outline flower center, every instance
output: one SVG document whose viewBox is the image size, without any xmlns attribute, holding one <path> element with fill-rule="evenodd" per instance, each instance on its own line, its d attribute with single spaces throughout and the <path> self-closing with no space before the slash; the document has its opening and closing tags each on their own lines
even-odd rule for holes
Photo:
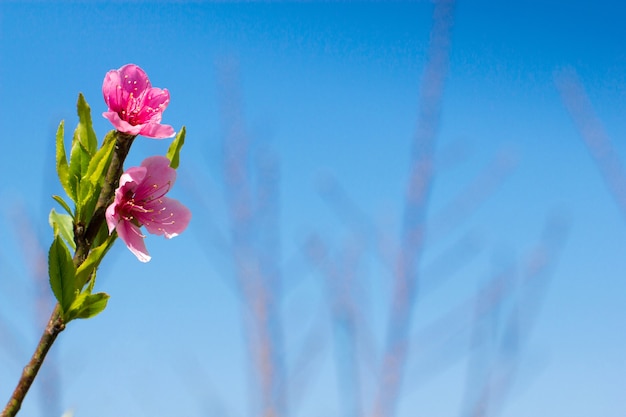
<svg viewBox="0 0 626 417">
<path fill-rule="evenodd" d="M 120 217 L 127 221 L 132 222 L 139 227 L 144 224 L 157 222 L 166 221 L 173 216 L 173 214 L 164 216 L 163 212 L 167 210 L 162 199 L 171 187 L 171 182 L 169 181 L 161 185 L 155 184 L 151 185 L 147 194 L 140 192 L 140 197 L 134 190 L 129 190 L 124 194 L 123 201 L 118 210 Z"/>
<path fill-rule="evenodd" d="M 127 122 L 133 126 L 139 124 L 144 123 L 139 116 L 142 109 L 143 94 L 139 94 L 139 96 L 135 98 L 135 91 L 131 91 L 126 104 L 126 108 L 121 111 L 120 117 Z M 137 90 L 136 86 L 134 90 Z"/>
</svg>

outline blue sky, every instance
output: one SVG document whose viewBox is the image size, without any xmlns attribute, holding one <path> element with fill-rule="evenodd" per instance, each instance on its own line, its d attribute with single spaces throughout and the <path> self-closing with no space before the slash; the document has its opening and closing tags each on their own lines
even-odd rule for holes
<svg viewBox="0 0 626 417">
<path fill-rule="evenodd" d="M 154 86 L 168 89 L 172 97 L 163 122 L 188 129 L 178 180 L 172 194 L 190 207 L 194 216 L 187 232 L 170 241 L 151 236 L 146 240 L 153 261 L 141 265 L 119 241 L 100 271 L 97 287 L 112 296 L 105 313 L 89 321 L 71 323 L 53 348 L 49 364 L 57 394 L 38 381 L 23 407 L 23 415 L 58 415 L 71 408 L 77 416 L 145 415 L 156 416 L 258 416 L 259 398 L 250 368 L 244 298 L 238 289 L 228 196 L 234 193 L 224 173 L 225 108 L 237 111 L 249 143 L 246 163 L 253 194 L 258 183 L 276 192 L 249 238 L 268 268 L 280 271 L 281 290 L 273 296 L 281 325 L 280 361 L 287 376 L 289 416 L 348 416 L 350 412 L 340 375 L 348 366 L 335 361 L 347 347 L 334 339 L 343 329 L 332 325 L 332 283 L 306 253 L 306 242 L 315 234 L 326 244 L 330 260 L 341 260 L 342 251 L 358 253 L 358 260 L 339 276 L 355 275 L 351 290 L 371 334 L 373 354 L 358 350 L 362 414 L 376 401 L 377 365 L 383 346 L 394 279 L 384 255 L 399 245 L 411 151 L 419 109 L 419 91 L 427 58 L 433 10 L 432 2 L 282 4 L 178 2 L 1 2 L 0 7 L 0 121 L 4 159 L 0 166 L 2 207 L 0 263 L 0 399 L 7 399 L 44 326 L 35 302 L 52 294 L 33 283 L 34 244 L 22 245 L 29 227 L 45 254 L 52 237 L 46 219 L 54 203 L 48 196 L 61 192 L 54 173 L 53 140 L 59 121 L 65 119 L 67 135 L 74 129 L 76 96 L 82 92 L 91 106 L 95 129 L 100 139 L 112 127 L 99 115 L 106 110 L 100 89 L 105 72 L 131 62 L 144 67 Z M 396 416 L 464 416 L 481 380 L 481 369 L 515 370 L 505 396 L 497 395 L 490 416 L 517 417 L 533 415 L 618 417 L 626 414 L 625 318 L 626 220 L 566 109 L 555 81 L 565 69 L 574 70 L 618 156 L 626 162 L 626 88 L 625 9 L 619 2 L 508 2 L 475 1 L 456 4 L 435 157 L 436 173 L 426 212 L 430 234 L 420 267 L 425 280 L 411 324 L 411 348 Z M 466 323 L 468 309 L 441 323 L 438 318 L 456 310 L 495 274 L 506 270 L 520 285 L 481 321 Z M 524 286 L 524 268 L 551 220 L 563 225 L 562 240 L 545 253 L 552 266 L 536 283 Z M 501 332 L 518 307 L 520 347 L 500 350 L 486 342 L 470 349 L 471 332 L 507 342 Z M 170 142 L 138 138 L 126 166 L 138 164 L 146 156 L 165 153 Z M 482 175 L 486 179 L 470 192 L 469 204 L 449 214 L 448 205 Z M 274 181 L 263 182 L 263 161 L 279 168 Z M 505 168 L 483 174 L 504 157 Z M 462 248 L 446 256 L 450 247 Z"/>
</svg>

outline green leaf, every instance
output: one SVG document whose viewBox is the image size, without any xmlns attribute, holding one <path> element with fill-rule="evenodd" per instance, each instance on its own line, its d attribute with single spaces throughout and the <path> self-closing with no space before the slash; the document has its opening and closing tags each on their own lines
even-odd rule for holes
<svg viewBox="0 0 626 417">
<path fill-rule="evenodd" d="M 95 270 L 96 270 L 104 256 L 110 248 L 115 239 L 116 235 L 112 235 L 103 243 L 99 246 L 91 250 L 87 258 L 78 268 L 76 274 L 76 278 L 77 288 L 81 289 L 87 282 Z"/>
<path fill-rule="evenodd" d="M 64 136 L 64 122 L 62 121 L 57 129 L 56 138 L 56 163 L 57 173 L 61 184 L 68 195 L 73 201 L 76 200 L 76 193 L 75 186 L 70 180 L 70 172 L 65 149 Z"/>
<path fill-rule="evenodd" d="M 168 149 L 166 156 L 170 161 L 170 167 L 176 169 L 178 168 L 179 164 L 179 157 L 180 151 L 184 143 L 186 132 L 185 126 L 184 125 L 176 136 L 175 140 L 173 141 Z"/>
<path fill-rule="evenodd" d="M 60 204 L 62 208 L 64 208 L 69 215 L 73 218 L 74 218 L 74 216 L 70 207 L 63 199 L 63 198 L 57 195 L 53 195 L 52 197 L 56 202 Z"/>
<path fill-rule="evenodd" d="M 101 147 L 90 160 L 87 170 L 83 176 L 80 188 L 79 205 L 82 210 L 81 220 L 88 223 L 95 207 L 97 203 L 104 180 L 105 175 L 111 161 L 116 141 L 116 136 L 115 131 L 111 131 L 105 138 Z"/>
<path fill-rule="evenodd" d="M 117 234 L 115 232 L 110 235 L 108 230 L 108 226 L 106 222 L 107 221 L 103 222 L 98 232 L 97 232 L 95 237 L 94 237 L 92 246 L 95 247 L 99 246 L 108 239 L 112 237 L 117 237 Z"/>
<path fill-rule="evenodd" d="M 76 215 L 80 221 L 85 222 L 88 211 L 84 209 L 83 197 L 90 193 L 91 184 L 83 181 L 87 173 L 92 158 L 96 152 L 97 144 L 97 139 L 92 124 L 90 109 L 82 94 L 79 94 L 77 106 L 78 111 L 79 121 L 74 133 L 70 154 L 70 160 L 69 169 L 70 177 L 69 179 L 71 187 L 75 190 L 74 200 L 77 204 L 76 211 Z M 88 188 L 85 190 L 80 190 L 84 187 Z"/>
<path fill-rule="evenodd" d="M 79 119 L 79 123 L 74 134 L 78 136 L 78 139 L 86 150 L 92 155 L 96 152 L 97 146 L 97 138 L 92 123 L 90 108 L 81 92 L 79 94 L 77 105 L 77 111 Z"/>
<path fill-rule="evenodd" d="M 87 176 L 92 184 L 98 184 L 102 185 L 112 157 L 117 137 L 115 130 L 111 130 L 104 138 L 102 146 L 95 154 L 88 167 Z"/>
<path fill-rule="evenodd" d="M 54 235 L 56 236 L 60 234 L 65 240 L 74 250 L 76 249 L 74 239 L 73 224 L 73 220 L 71 216 L 66 214 L 61 214 L 57 213 L 54 209 L 52 209 L 49 216 L 49 222 L 54 231 Z"/>
<path fill-rule="evenodd" d="M 89 223 L 93 214 L 95 207 L 97 203 L 98 197 L 100 195 L 101 187 L 95 186 L 85 179 L 81 184 L 81 194 L 85 194 L 80 198 L 79 203 L 81 209 L 80 216 L 81 221 L 85 224 Z"/>
<path fill-rule="evenodd" d="M 65 245 L 61 237 L 57 234 L 50 248 L 48 258 L 50 283 L 52 290 L 64 313 L 64 316 L 75 299 L 76 295 L 75 274 L 75 269 L 68 249 Z"/>
<path fill-rule="evenodd" d="M 69 311 L 67 317 L 67 321 L 75 319 L 87 319 L 95 316 L 101 312 L 106 308 L 108 300 L 110 296 L 105 293 L 98 293 L 94 294 L 82 293 L 76 298 Z"/>
<path fill-rule="evenodd" d="M 79 219 L 84 220 L 82 217 L 82 206 L 80 203 L 81 189 L 83 185 L 82 180 L 88 166 L 91 157 L 86 149 L 82 148 L 80 143 L 78 140 L 74 140 L 72 146 L 70 158 L 70 185 L 75 190 L 73 199 L 76 203 L 76 215 Z"/>
</svg>

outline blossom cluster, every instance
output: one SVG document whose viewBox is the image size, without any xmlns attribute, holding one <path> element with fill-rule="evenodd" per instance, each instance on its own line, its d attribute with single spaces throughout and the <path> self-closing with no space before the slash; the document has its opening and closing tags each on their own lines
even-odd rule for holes
<svg viewBox="0 0 626 417">
<path fill-rule="evenodd" d="M 176 236 L 185 230 L 191 218 L 191 211 L 179 202 L 165 196 L 174 184 L 176 177 L 176 170 L 170 166 L 170 160 L 163 156 L 153 156 L 144 160 L 139 167 L 131 167 L 122 174 L 113 201 L 106 210 L 106 220 L 110 235 L 115 229 L 118 236 L 141 262 L 146 262 L 151 259 L 144 242 L 145 235 L 140 231 L 142 226 L 150 233 L 164 236 L 169 239 Z M 171 137 L 175 134 L 172 126 L 161 124 L 162 114 L 170 101 L 169 90 L 152 87 L 146 74 L 138 65 L 128 64 L 117 70 L 111 70 L 106 75 L 102 87 L 104 99 L 109 109 L 103 114 L 119 132 L 133 136 L 139 135 L 156 139 Z"/>
</svg>

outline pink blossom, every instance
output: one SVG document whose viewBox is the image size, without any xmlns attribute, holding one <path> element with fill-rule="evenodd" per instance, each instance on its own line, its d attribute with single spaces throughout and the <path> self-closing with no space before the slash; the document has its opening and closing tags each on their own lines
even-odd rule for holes
<svg viewBox="0 0 626 417">
<path fill-rule="evenodd" d="M 118 131 L 133 135 L 141 135 L 152 138 L 163 138 L 172 137 L 175 133 L 172 126 L 160 124 L 163 112 L 169 103 L 170 97 L 167 89 L 153 88 L 145 72 L 135 64 L 128 64 L 117 70 L 112 70 L 107 73 L 104 79 L 102 88 L 105 101 L 109 110 L 102 115 L 109 120 Z"/>
<path fill-rule="evenodd" d="M 178 201 L 164 196 L 174 184 L 177 172 L 169 166 L 170 161 L 166 157 L 160 156 L 146 158 L 139 167 L 131 167 L 121 176 L 119 186 L 115 192 L 114 202 L 106 209 L 106 219 L 110 234 L 115 228 L 119 236 L 140 261 L 146 262 L 151 259 L 146 248 L 140 226 L 144 226 L 152 234 L 163 235 L 168 239 L 176 236 L 185 230 L 191 218 L 191 212 Z"/>
</svg>

